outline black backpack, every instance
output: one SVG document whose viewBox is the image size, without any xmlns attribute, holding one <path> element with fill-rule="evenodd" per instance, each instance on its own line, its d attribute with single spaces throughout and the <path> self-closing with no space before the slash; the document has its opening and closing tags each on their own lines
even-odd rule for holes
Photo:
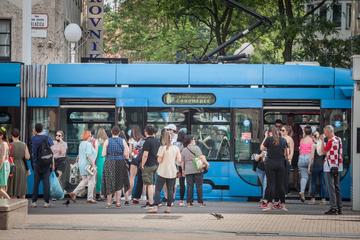
<svg viewBox="0 0 360 240">
<path fill-rule="evenodd" d="M 48 137 L 46 137 L 41 143 L 37 151 L 37 163 L 39 167 L 50 167 L 50 166 L 52 163 L 53 157 L 53 153 L 48 142 Z"/>
</svg>

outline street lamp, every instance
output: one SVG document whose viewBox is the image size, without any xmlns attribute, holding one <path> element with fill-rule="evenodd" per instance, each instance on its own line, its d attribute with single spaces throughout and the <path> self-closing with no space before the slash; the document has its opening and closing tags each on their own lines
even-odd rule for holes
<svg viewBox="0 0 360 240">
<path fill-rule="evenodd" d="M 64 32 L 65 38 L 71 44 L 70 47 L 71 63 L 75 63 L 75 59 L 76 49 L 75 47 L 77 42 L 81 39 L 82 32 L 80 26 L 74 23 L 69 23 L 71 24 L 67 25 Z"/>
</svg>

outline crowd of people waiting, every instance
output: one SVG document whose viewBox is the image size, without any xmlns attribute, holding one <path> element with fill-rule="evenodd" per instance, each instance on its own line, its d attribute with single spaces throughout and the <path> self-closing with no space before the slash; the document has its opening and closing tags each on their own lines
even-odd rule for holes
<svg viewBox="0 0 360 240">
<path fill-rule="evenodd" d="M 87 203 L 95 204 L 99 201 L 106 201 L 105 208 L 121 207 L 121 196 L 125 197 L 125 205 L 134 204 L 139 204 L 142 196 L 146 195 L 146 207 L 150 213 L 157 213 L 163 202 L 167 202 L 165 213 L 170 213 L 175 201 L 176 185 L 177 178 L 180 186 L 180 197 L 179 206 L 184 206 L 185 186 L 186 180 L 187 192 L 186 206 L 191 207 L 194 201 L 194 185 L 196 186 L 198 203 L 201 207 L 205 206 L 202 193 L 203 173 L 209 168 L 209 164 L 197 145 L 194 136 L 186 134 L 186 129 L 177 130 L 175 125 L 171 124 L 162 129 L 160 139 L 155 137 L 157 129 L 149 124 L 144 130 L 144 137 L 138 127 L 133 127 L 128 134 L 128 139 L 123 131 L 117 126 L 112 127 L 110 137 L 103 128 L 97 129 L 97 137 L 87 130 L 82 133 L 79 147 L 77 160 L 81 177 L 81 181 L 73 191 L 69 193 L 70 198 L 74 203 L 79 194 L 87 189 Z M 298 144 L 293 129 L 290 125 L 283 125 L 281 121 L 277 121 L 274 127 L 265 131 L 265 136 L 260 148 L 261 152 L 253 156 L 255 164 L 254 168 L 263 187 L 263 194 L 260 207 L 265 211 L 276 209 L 287 211 L 285 204 L 286 195 L 289 191 L 289 169 L 295 165 L 300 174 L 300 183 L 299 196 L 301 201 L 305 203 L 305 190 L 311 175 L 310 193 L 311 199 L 309 204 L 315 204 L 315 197 L 318 192 L 324 204 L 326 189 L 330 200 L 330 210 L 324 214 L 342 214 L 342 206 L 339 174 L 342 170 L 342 140 L 334 134 L 334 129 L 331 125 L 325 126 L 323 134 L 307 125 L 303 129 L 303 133 L 296 133 L 302 136 Z M 35 127 L 29 149 L 26 144 L 19 140 L 19 129 L 12 129 L 10 142 L 6 136 L 6 129 L 0 127 L 0 198 L 25 198 L 27 187 L 27 176 L 31 175 L 26 160 L 32 159 L 31 164 L 34 175 L 34 186 L 31 207 L 37 207 L 38 194 L 40 181 L 43 181 L 44 207 L 50 207 L 50 186 L 49 177 L 52 170 L 59 179 L 64 172 L 66 165 L 67 144 L 64 140 L 64 132 L 59 130 L 56 134 L 54 142 L 43 129 L 42 124 L 38 123 Z M 165 192 L 162 202 L 161 192 Z M 316 184 L 320 182 L 320 189 Z"/>
<path fill-rule="evenodd" d="M 305 191 L 311 175 L 310 184 L 310 200 L 309 204 L 315 204 L 317 199 L 315 199 L 317 192 L 320 196 L 322 205 L 326 203 L 326 191 L 330 201 L 330 209 L 324 214 L 342 214 L 342 200 L 340 186 L 340 173 L 343 169 L 343 161 L 342 144 L 341 139 L 334 134 L 334 129 L 331 125 L 327 125 L 324 129 L 323 135 L 317 130 L 308 125 L 305 126 L 297 147 L 293 135 L 292 127 L 288 125 L 283 125 L 281 120 L 277 120 L 275 126 L 270 129 L 265 131 L 265 136 L 260 148 L 261 152 L 253 155 L 254 164 L 254 168 L 262 185 L 263 194 L 260 206 L 264 211 L 269 211 L 273 209 L 279 209 L 288 211 L 285 205 L 286 196 L 289 191 L 289 174 L 290 166 L 300 174 L 300 180 L 299 197 L 301 202 L 305 202 Z"/>
<path fill-rule="evenodd" d="M 142 196 L 146 195 L 146 203 L 145 208 L 152 213 L 156 213 L 164 201 L 167 206 L 165 212 L 170 213 L 175 201 L 176 185 L 176 179 L 180 184 L 180 197 L 179 206 L 185 206 L 184 200 L 185 192 L 185 179 L 187 184 L 187 193 L 186 206 L 191 207 L 194 201 L 193 193 L 195 184 L 197 191 L 197 199 L 200 206 L 205 206 L 202 195 L 203 173 L 209 168 L 209 164 L 196 143 L 194 137 L 186 134 L 186 130 L 177 131 L 176 125 L 171 124 L 162 129 L 160 140 L 155 136 L 157 129 L 149 124 L 144 130 L 144 137 L 138 127 L 134 127 L 130 130 L 128 139 L 124 132 L 117 126 L 112 127 L 110 137 L 103 128 L 98 129 L 95 137 L 90 130 L 86 130 L 82 133 L 78 151 L 77 161 L 81 180 L 75 189 L 69 193 L 70 199 L 75 203 L 77 197 L 87 189 L 87 203 L 95 204 L 101 201 L 106 201 L 105 208 L 111 208 L 114 203 L 117 208 L 121 208 L 121 196 L 125 197 L 125 205 L 134 204 L 139 204 Z M 64 140 L 64 131 L 57 131 L 54 142 L 44 130 L 42 124 L 37 123 L 32 136 L 29 152 L 27 145 L 19 140 L 19 131 L 15 128 L 12 133 L 12 142 L 8 143 L 5 136 L 7 129 L 0 129 L 0 193 L 2 198 L 25 198 L 27 186 L 27 176 L 31 175 L 26 162 L 31 158 L 31 165 L 33 169 L 34 177 L 33 193 L 31 207 L 37 207 L 39 184 L 43 181 L 44 208 L 50 207 L 50 183 L 49 178 L 52 170 L 60 180 L 66 168 L 67 144 Z M 164 192 L 164 198 L 161 200 L 161 192 Z M 12 171 L 12 165 L 16 170 Z"/>
</svg>

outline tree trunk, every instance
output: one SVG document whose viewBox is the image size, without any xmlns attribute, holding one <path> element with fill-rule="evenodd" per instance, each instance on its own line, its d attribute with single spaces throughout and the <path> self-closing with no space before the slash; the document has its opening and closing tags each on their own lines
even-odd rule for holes
<svg viewBox="0 0 360 240">
<path fill-rule="evenodd" d="M 286 38 L 285 41 L 283 54 L 284 62 L 292 61 L 292 57 L 293 47 L 294 38 L 290 37 L 292 38 Z"/>
</svg>

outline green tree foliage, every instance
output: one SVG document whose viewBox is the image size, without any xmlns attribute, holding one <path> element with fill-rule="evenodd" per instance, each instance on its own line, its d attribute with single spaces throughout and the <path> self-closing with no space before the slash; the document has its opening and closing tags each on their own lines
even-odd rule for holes
<svg viewBox="0 0 360 240">
<path fill-rule="evenodd" d="M 237 32 L 245 30 L 250 24 L 254 23 L 255 18 L 251 17 L 243 12 L 229 6 L 222 0 L 112 0 L 106 9 L 105 18 L 105 52 L 109 54 L 120 54 L 124 57 L 128 57 L 132 61 L 153 61 L 174 62 L 180 59 L 189 61 L 195 57 L 201 58 L 208 52 L 223 43 Z M 229 47 L 220 52 L 219 55 L 230 55 L 245 42 L 252 42 L 256 50 L 251 60 L 255 63 L 279 63 L 296 60 L 301 61 L 319 61 L 322 65 L 341 66 L 349 66 L 349 57 L 358 46 L 349 40 L 336 40 L 333 36 L 337 34 L 335 26 L 325 19 L 321 19 L 313 14 L 316 9 L 324 6 L 325 1 L 319 1 L 313 9 L 305 10 L 306 0 L 237 0 L 242 4 L 272 19 L 274 25 L 270 28 L 261 27 Z"/>
</svg>

